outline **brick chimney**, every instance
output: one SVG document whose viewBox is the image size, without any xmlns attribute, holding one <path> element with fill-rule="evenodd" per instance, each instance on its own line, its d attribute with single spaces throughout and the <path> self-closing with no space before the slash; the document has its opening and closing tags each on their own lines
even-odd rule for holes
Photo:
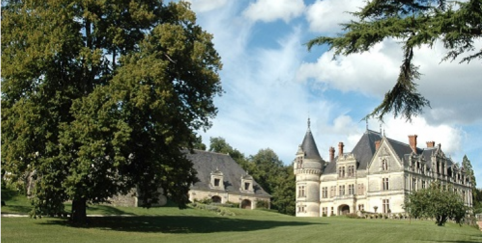
<svg viewBox="0 0 482 244">
<path fill-rule="evenodd" d="M 417 137 L 419 136 L 415 135 L 410 135 L 408 136 L 409 138 L 409 144 L 413 152 L 415 153 L 417 152 L 416 148 L 417 146 Z"/>
<path fill-rule="evenodd" d="M 339 153 L 339 156 L 342 156 L 344 152 L 343 151 L 344 146 L 343 142 L 339 142 L 338 146 L 339 150 L 338 149 Z"/>
<path fill-rule="evenodd" d="M 428 141 L 427 143 L 426 141 L 427 147 L 428 148 L 434 148 L 435 146 L 435 141 Z"/>
<path fill-rule="evenodd" d="M 334 147 L 330 147 L 329 150 L 329 160 L 330 158 L 329 162 L 332 162 L 334 159 L 335 150 Z"/>
<path fill-rule="evenodd" d="M 381 143 L 381 141 L 380 140 L 376 141 L 375 142 L 375 147 L 377 151 L 380 147 Z"/>
</svg>

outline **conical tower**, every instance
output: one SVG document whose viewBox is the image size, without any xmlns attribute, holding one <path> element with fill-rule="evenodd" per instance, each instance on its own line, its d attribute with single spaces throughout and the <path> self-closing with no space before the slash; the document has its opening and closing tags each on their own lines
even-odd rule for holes
<svg viewBox="0 0 482 244">
<path fill-rule="evenodd" d="M 296 157 L 293 163 L 294 172 L 296 177 L 296 217 L 320 217 L 320 211 L 319 207 L 320 203 L 320 177 L 322 173 L 324 162 L 319 153 L 310 128 L 310 119 L 308 119 L 308 126 L 307 131 L 301 145 L 300 145 L 296 154 Z"/>
</svg>

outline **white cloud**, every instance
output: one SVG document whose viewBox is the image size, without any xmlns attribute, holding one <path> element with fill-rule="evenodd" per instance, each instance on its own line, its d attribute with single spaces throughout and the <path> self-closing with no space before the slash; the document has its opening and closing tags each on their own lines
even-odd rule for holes
<svg viewBox="0 0 482 244">
<path fill-rule="evenodd" d="M 420 67 L 419 71 L 423 74 L 420 80 L 416 81 L 419 85 L 417 90 L 431 102 L 432 109 L 427 108 L 425 112 L 426 118 L 431 122 L 440 124 L 444 123 L 453 124 L 458 123 L 467 124 L 482 120 L 482 89 L 480 75 L 480 63 L 474 61 L 468 64 L 460 64 L 456 61 L 452 62 L 440 62 L 446 51 L 441 43 L 437 43 L 433 49 L 422 47 L 415 50 L 414 64 Z M 388 39 L 377 44 L 368 52 L 346 56 L 339 56 L 333 59 L 333 51 L 323 53 L 315 63 L 304 62 L 300 67 L 297 74 L 297 81 L 314 80 L 330 88 L 346 92 L 351 91 L 363 93 L 367 96 L 381 98 L 394 86 L 399 72 L 399 67 L 403 58 L 400 45 L 394 40 Z M 482 47 L 482 40 L 474 44 Z"/>
<path fill-rule="evenodd" d="M 395 119 L 391 118 L 386 121 L 384 128 L 386 132 L 386 136 L 403 142 L 408 143 L 408 135 L 418 135 L 418 147 L 422 148 L 426 148 L 426 141 L 435 141 L 436 145 L 440 143 L 442 146 L 442 150 L 448 155 L 452 155 L 457 153 L 461 150 L 462 142 L 465 136 L 465 134 L 460 128 L 443 124 L 437 125 L 430 124 L 424 117 L 417 117 L 412 120 L 412 123 L 408 123 L 402 119 Z M 456 159 L 456 161 L 461 161 L 461 157 L 460 159 Z"/>
<path fill-rule="evenodd" d="M 304 12 L 305 6 L 303 0 L 258 0 L 255 2 L 250 4 L 244 12 L 244 16 L 253 21 L 259 21 L 270 22 L 274 21 L 278 19 L 282 19 L 286 22 L 288 22 L 292 19 L 299 16 Z"/>
<path fill-rule="evenodd" d="M 186 0 L 191 3 L 191 9 L 196 12 L 199 13 L 207 12 L 223 7 L 227 2 L 227 0 Z"/>
<path fill-rule="evenodd" d="M 310 31 L 316 32 L 320 32 L 329 34 L 333 34 L 341 32 L 343 30 L 339 23 L 346 23 L 353 19 L 353 16 L 348 12 L 353 12 L 358 10 L 358 8 L 364 5 L 366 1 L 360 0 L 317 0 L 314 4 L 310 5 L 307 10 L 306 16 L 309 26 Z"/>
<path fill-rule="evenodd" d="M 381 96 L 390 88 L 394 85 L 399 69 L 398 59 L 401 58 L 392 50 L 398 47 L 394 41 L 386 41 L 377 44 L 368 52 L 346 56 L 339 56 L 333 59 L 333 51 L 323 53 L 318 59 L 316 63 L 312 63 L 304 62 L 301 66 L 297 73 L 297 80 L 302 81 L 313 79 L 326 85 L 330 88 L 340 90 L 344 92 L 351 91 L 356 91 L 361 92 L 366 95 L 372 95 Z"/>
</svg>

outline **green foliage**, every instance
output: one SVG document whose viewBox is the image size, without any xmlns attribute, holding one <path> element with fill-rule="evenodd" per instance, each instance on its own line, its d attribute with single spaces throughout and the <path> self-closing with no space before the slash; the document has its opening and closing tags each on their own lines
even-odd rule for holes
<svg viewBox="0 0 482 244">
<path fill-rule="evenodd" d="M 396 83 L 393 89 L 386 94 L 383 101 L 368 117 L 376 117 L 382 119 L 384 115 L 392 111 L 395 117 L 400 116 L 404 117 L 408 120 L 422 112 L 423 107 L 431 105 L 422 95 L 417 92 L 415 80 L 419 79 L 420 74 L 417 67 L 412 64 L 414 53 L 414 48 L 424 45 L 431 47 L 437 40 L 441 41 L 448 50 L 443 60 L 454 60 L 464 53 L 469 53 L 460 62 L 469 62 L 474 59 L 482 59 L 482 49 L 477 50 L 478 47 L 474 46 L 474 40 L 482 38 L 482 30 L 480 26 L 482 19 L 482 0 L 471 0 L 464 2 L 453 2 L 449 5 L 443 0 L 433 0 L 423 1 L 415 0 L 405 1 L 399 0 L 391 1 L 376 0 L 367 2 L 365 6 L 353 14 L 358 20 L 342 24 L 346 32 L 337 37 L 327 37 L 323 36 L 312 39 L 306 44 L 309 50 L 315 45 L 327 44 L 330 50 L 334 50 L 335 55 L 347 55 L 369 51 L 374 45 L 388 38 L 393 38 L 403 44 L 404 57 Z"/>
<path fill-rule="evenodd" d="M 419 190 L 409 195 L 404 205 L 404 209 L 412 216 L 416 218 L 431 218 L 435 219 L 437 225 L 441 226 L 445 224 L 447 220 L 450 219 L 461 225 L 467 210 L 461 197 L 450 187 L 446 188 L 441 186 L 440 182 L 433 182 L 429 188 Z"/>
<path fill-rule="evenodd" d="M 54 215 L 63 211 L 63 201 L 72 200 L 74 221 L 84 221 L 86 202 L 103 202 L 115 194 L 124 193 L 136 186 L 142 190 L 141 198 L 147 206 L 156 200 L 159 187 L 182 208 L 186 205 L 188 188 L 196 179 L 192 164 L 180 150 L 186 147 L 190 149 L 198 142 L 193 131 L 210 128 L 210 119 L 217 113 L 212 99 L 222 92 L 217 72 L 221 69 L 221 62 L 212 42 L 212 36 L 204 31 L 196 24 L 195 14 L 189 10 L 189 4 L 148 0 L 132 1 L 35 1 L 2 1 L 2 169 L 11 173 L 14 180 L 34 171 L 38 176 L 34 191 L 34 215 Z"/>
<path fill-rule="evenodd" d="M 284 166 L 283 163 L 272 149 L 260 149 L 257 154 L 249 156 L 248 159 L 239 151 L 228 144 L 224 138 L 220 137 L 210 139 L 210 151 L 229 154 L 244 170 L 246 170 L 263 189 L 272 195 L 271 208 L 278 210 L 278 212 L 291 215 L 295 215 L 295 178 L 292 166 Z"/>
<path fill-rule="evenodd" d="M 258 200 L 256 204 L 256 208 L 260 208 L 269 209 L 270 205 L 269 207 L 269 203 L 268 201 Z"/>
<path fill-rule="evenodd" d="M 248 171 L 251 169 L 245 155 L 238 150 L 229 145 L 224 138 L 220 137 L 211 137 L 210 140 L 210 144 L 209 151 L 214 152 L 226 154 L 229 154 L 233 159 L 235 161 L 245 170 Z"/>
</svg>

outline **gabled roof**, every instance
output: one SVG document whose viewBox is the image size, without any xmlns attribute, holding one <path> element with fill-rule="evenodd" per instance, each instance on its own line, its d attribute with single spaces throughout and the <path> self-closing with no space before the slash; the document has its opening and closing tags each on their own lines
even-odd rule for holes
<svg viewBox="0 0 482 244">
<path fill-rule="evenodd" d="M 356 145 L 351 152 L 355 157 L 357 162 L 357 170 L 365 170 L 372 159 L 376 151 L 375 144 L 376 141 L 381 141 L 383 137 L 381 133 L 370 130 L 367 130 L 362 136 Z M 385 137 L 385 138 L 395 152 L 395 153 L 402 161 L 408 153 L 409 155 L 412 151 L 410 145 L 390 138 Z M 334 162 L 330 162 L 325 169 L 324 173 L 336 173 L 336 166 Z M 417 153 L 422 153 L 423 149 L 417 148 Z M 336 162 L 336 159 L 333 161 Z"/>
<path fill-rule="evenodd" d="M 244 177 L 248 175 L 229 155 L 199 150 L 194 150 L 194 153 L 187 153 L 186 157 L 192 161 L 194 169 L 197 171 L 197 177 L 200 181 L 191 186 L 191 189 L 211 191 L 215 192 L 220 190 L 214 190 L 209 187 L 211 178 L 211 172 L 215 172 L 217 170 L 223 173 L 223 179 L 225 188 L 225 192 L 247 195 L 247 193 L 240 191 L 241 185 L 241 177 Z M 254 195 L 264 197 L 271 197 L 258 183 L 253 180 Z"/>
</svg>

